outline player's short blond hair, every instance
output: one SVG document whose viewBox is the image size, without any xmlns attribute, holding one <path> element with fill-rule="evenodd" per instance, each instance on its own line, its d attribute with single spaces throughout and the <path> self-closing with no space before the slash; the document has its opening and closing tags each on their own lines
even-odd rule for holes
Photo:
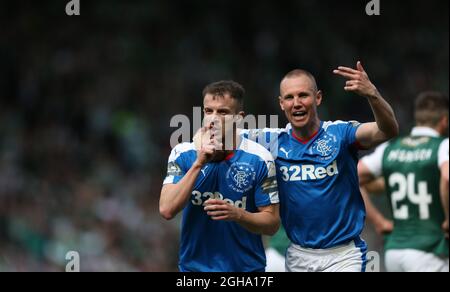
<svg viewBox="0 0 450 292">
<path fill-rule="evenodd" d="M 280 83 L 280 90 L 281 88 L 281 83 L 286 79 L 300 77 L 304 76 L 308 77 L 311 80 L 312 88 L 316 93 L 318 90 L 318 88 L 316 80 L 314 76 L 308 71 L 301 69 L 295 69 L 293 70 L 292 70 L 286 74 Z M 281 89 L 280 92 L 281 94 Z"/>
</svg>

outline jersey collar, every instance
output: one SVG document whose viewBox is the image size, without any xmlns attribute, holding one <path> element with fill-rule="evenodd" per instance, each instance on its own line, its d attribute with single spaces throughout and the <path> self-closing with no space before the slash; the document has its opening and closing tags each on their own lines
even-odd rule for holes
<svg viewBox="0 0 450 292">
<path fill-rule="evenodd" d="M 317 131 L 313 133 L 310 137 L 306 139 L 302 139 L 296 135 L 295 134 L 292 128 L 290 129 L 291 133 L 291 136 L 296 140 L 302 144 L 306 144 L 314 138 L 320 131 L 322 129 L 323 123 L 324 122 L 320 121 L 320 125 Z"/>
<path fill-rule="evenodd" d="M 427 127 L 414 127 L 411 132 L 411 136 L 423 136 L 438 137 L 440 136 L 438 132 L 435 130 L 431 128 Z"/>
</svg>

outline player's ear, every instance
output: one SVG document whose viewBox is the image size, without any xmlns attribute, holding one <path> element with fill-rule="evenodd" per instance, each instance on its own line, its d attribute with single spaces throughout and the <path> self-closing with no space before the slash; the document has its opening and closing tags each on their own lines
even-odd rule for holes
<svg viewBox="0 0 450 292">
<path fill-rule="evenodd" d="M 318 90 L 316 94 L 316 105 L 318 106 L 320 105 L 322 101 L 322 95 L 323 97 L 322 92 L 321 90 Z"/>
<path fill-rule="evenodd" d="M 442 135 L 446 135 L 448 128 L 449 119 L 448 115 L 443 115 L 438 124 L 439 125 L 439 129 L 438 132 Z"/>
<path fill-rule="evenodd" d="M 279 103 L 282 111 L 284 111 L 285 110 L 283 104 L 283 100 L 281 96 L 279 96 Z"/>
</svg>

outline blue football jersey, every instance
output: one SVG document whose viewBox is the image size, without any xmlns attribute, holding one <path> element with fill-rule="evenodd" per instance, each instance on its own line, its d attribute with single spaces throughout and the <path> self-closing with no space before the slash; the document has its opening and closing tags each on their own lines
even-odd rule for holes
<svg viewBox="0 0 450 292">
<path fill-rule="evenodd" d="M 204 210 L 204 202 L 210 198 L 218 198 L 245 210 L 249 212 L 257 212 L 259 207 L 279 203 L 275 165 L 272 155 L 263 147 L 252 141 L 242 138 L 240 144 L 234 152 L 232 156 L 220 162 L 208 163 L 202 169 L 193 188 L 191 199 L 183 210 L 179 267 L 180 271 L 199 271 L 210 272 L 215 271 L 230 272 L 237 271 L 241 272 L 264 271 L 266 263 L 265 254 L 261 236 L 248 231 L 236 222 L 228 221 L 213 221 Z M 167 176 L 163 184 L 175 184 L 180 181 L 196 160 L 197 154 L 193 143 L 183 143 L 174 148 L 169 158 Z"/>
<path fill-rule="evenodd" d="M 294 243 L 307 248 L 323 249 L 337 246 L 358 238 L 364 226 L 365 214 L 364 202 L 360 193 L 357 172 L 357 162 L 356 131 L 360 123 L 356 122 L 321 122 L 319 131 L 308 141 L 302 141 L 294 137 L 290 125 L 283 129 L 243 130 L 241 135 L 257 142 L 270 149 L 275 159 L 280 201 L 280 213 L 283 225 L 290 240 Z"/>
</svg>

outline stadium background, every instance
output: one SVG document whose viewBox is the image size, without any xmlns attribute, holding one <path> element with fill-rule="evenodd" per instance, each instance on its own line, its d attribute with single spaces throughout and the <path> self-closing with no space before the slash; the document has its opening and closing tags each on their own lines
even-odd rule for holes
<svg viewBox="0 0 450 292">
<path fill-rule="evenodd" d="M 81 0 L 81 16 L 65 16 L 65 6 L 68 1 L 19 1 L 0 1 L 0 271 L 63 271 L 66 262 L 64 257 L 67 250 L 77 250 L 81 256 L 81 269 L 87 271 L 176 271 L 179 232 L 177 220 L 166 222 L 158 215 L 158 198 L 170 150 L 169 136 L 176 129 L 168 127 L 171 117 L 177 114 L 192 115 L 192 106 L 201 106 L 201 89 L 209 82 L 221 79 L 233 79 L 243 84 L 247 91 L 246 112 L 258 114 L 280 114 L 280 126 L 286 122 L 277 105 L 278 83 L 285 72 L 296 67 L 302 67 L 314 73 L 326 96 L 320 110 L 323 119 L 357 119 L 363 122 L 372 119 L 370 108 L 363 98 L 347 94 L 342 89 L 344 81 L 330 73 L 338 65 L 354 66 L 358 59 L 362 60 L 372 80 L 394 107 L 403 133 L 412 125 L 412 100 L 420 90 L 435 89 L 448 93 L 448 29 L 448 1 L 381 1 L 381 16 L 366 16 L 365 9 L 366 1 L 291 0 L 287 1 L 143 1 Z M 381 250 L 382 241 L 368 225 L 364 233 L 371 250 Z"/>
</svg>

